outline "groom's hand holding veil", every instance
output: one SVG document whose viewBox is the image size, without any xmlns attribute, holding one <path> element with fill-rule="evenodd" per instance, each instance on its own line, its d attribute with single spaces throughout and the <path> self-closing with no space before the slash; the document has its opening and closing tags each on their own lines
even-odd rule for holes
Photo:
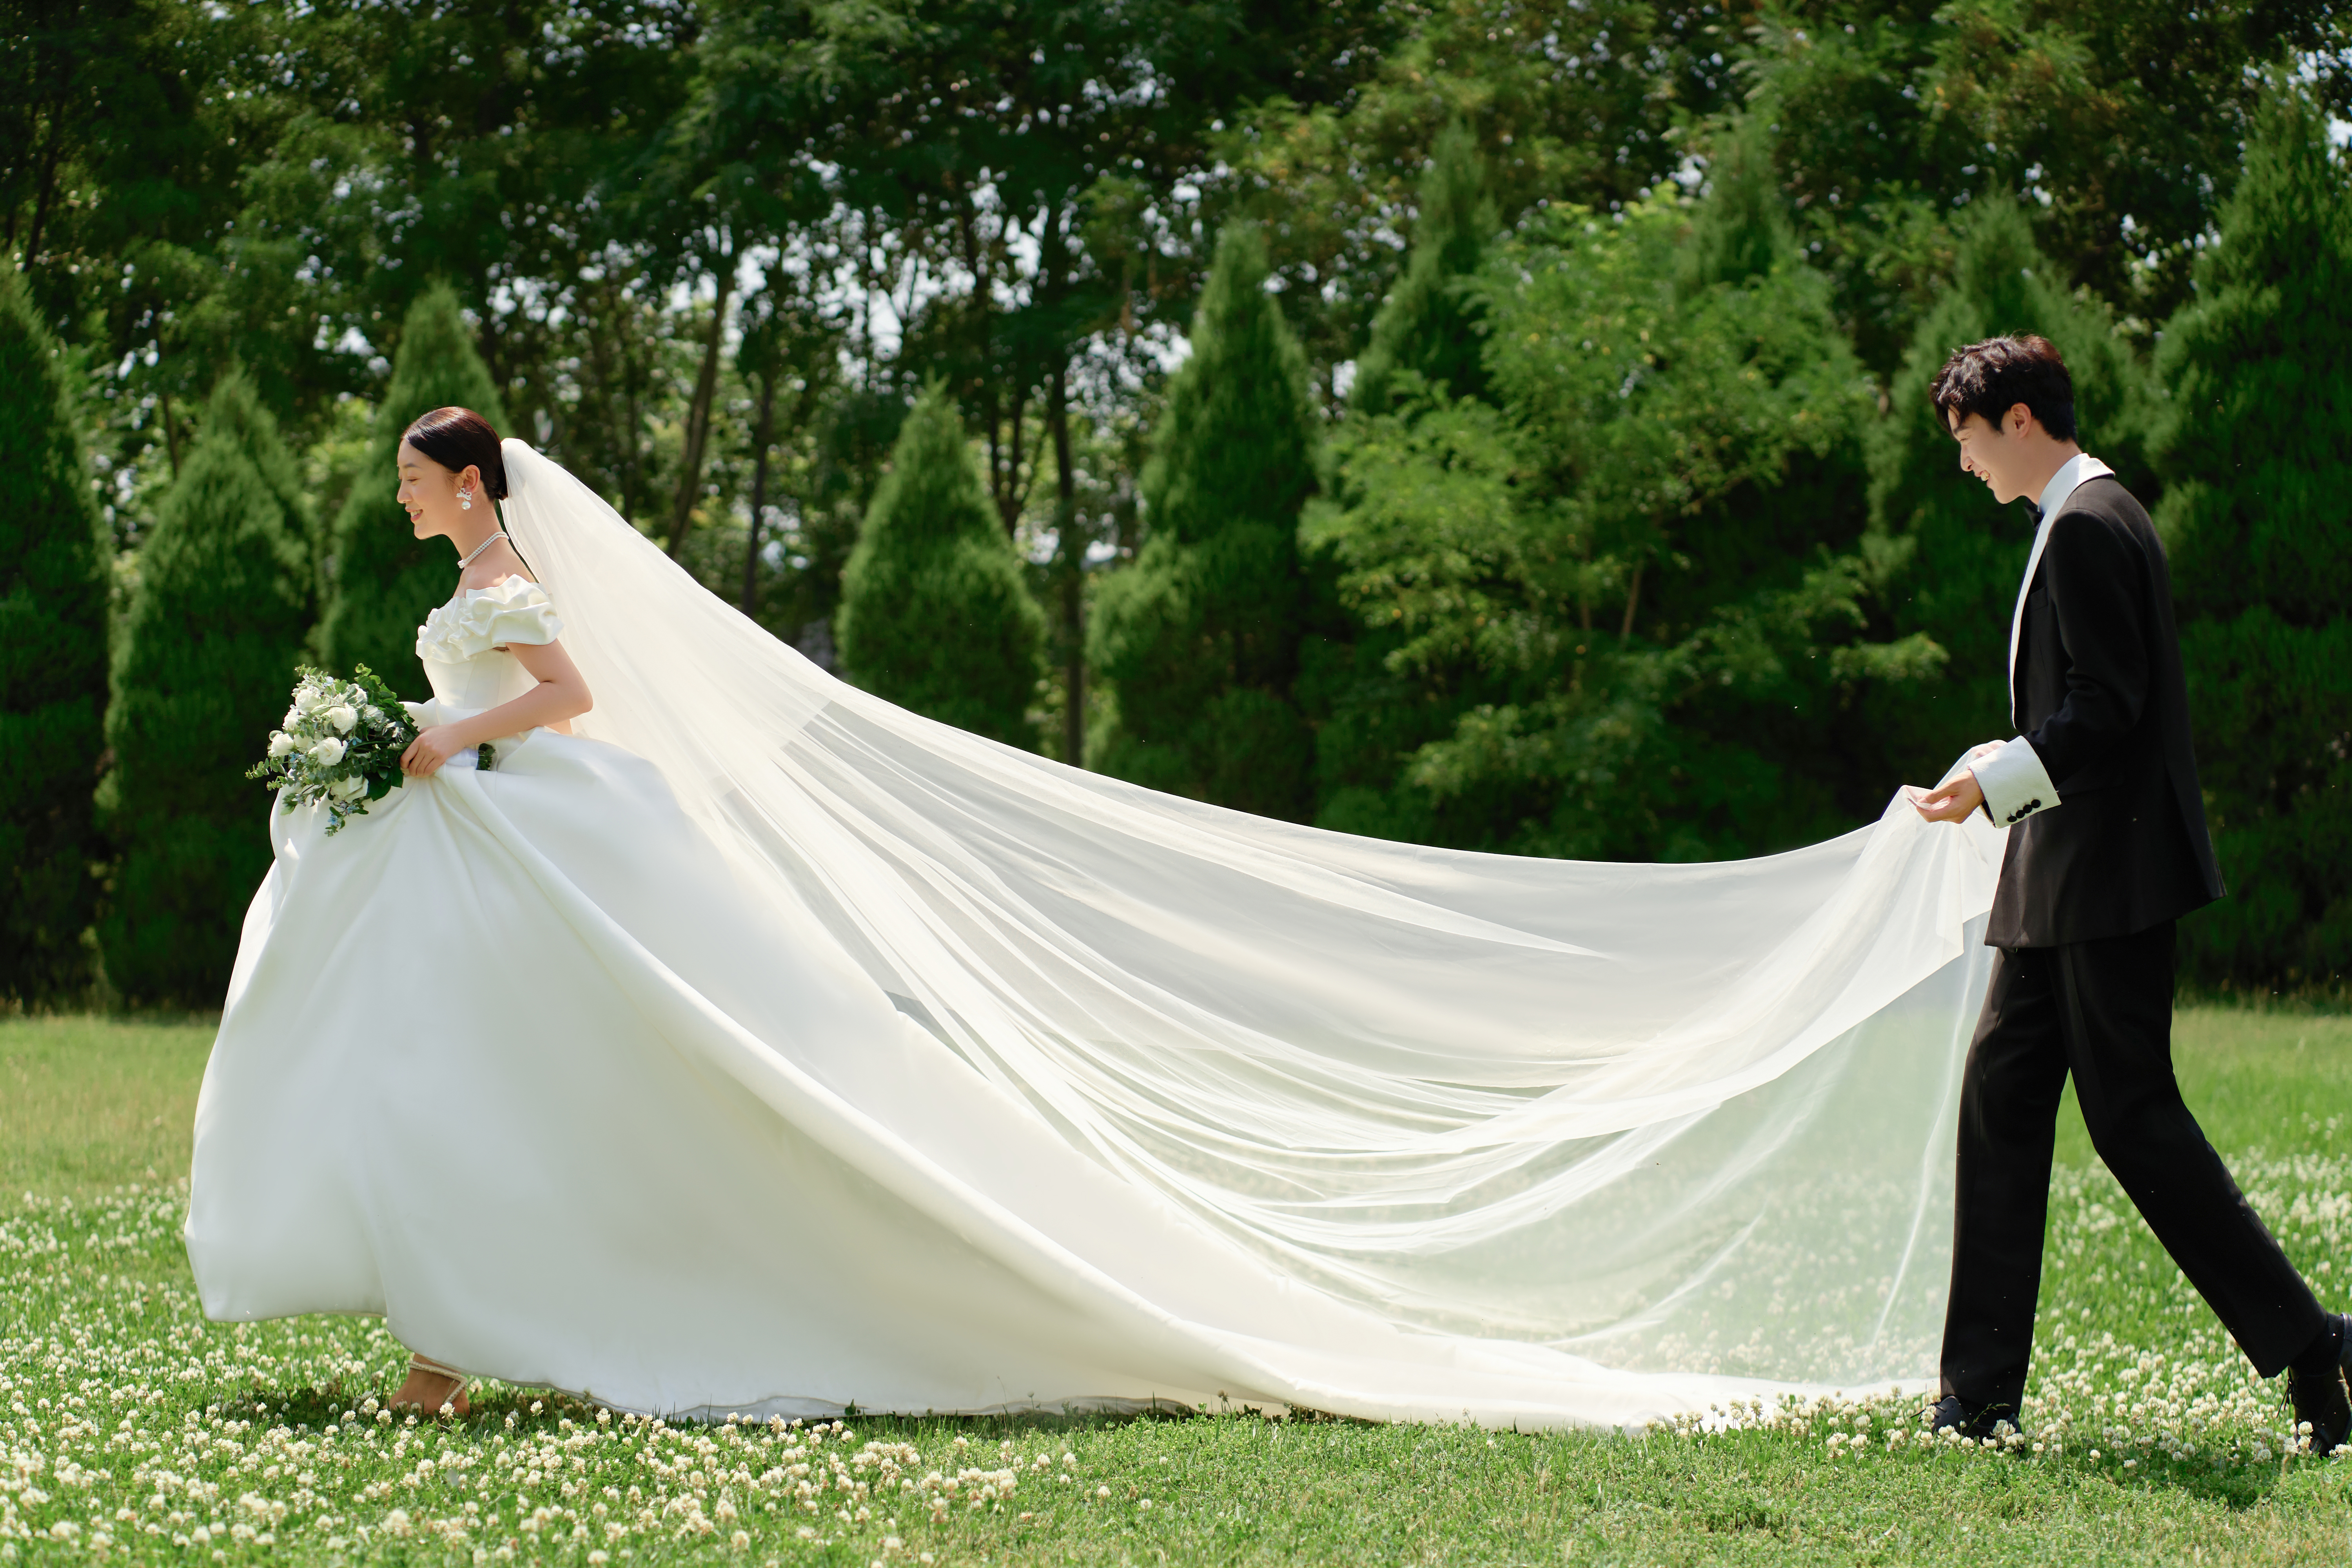
<svg viewBox="0 0 2352 1568">
<path fill-rule="evenodd" d="M 1964 820 L 1972 813 L 1982 808 L 1985 797 L 1972 772 L 1963 770 L 1954 778 L 1932 790 L 1921 791 L 1916 786 L 1906 786 L 1912 791 L 1912 803 L 1922 816 L 1932 822 L 1951 822 Z"/>
<path fill-rule="evenodd" d="M 1985 795 L 1970 766 L 1999 750 L 2003 742 L 1992 742 L 1970 749 L 1937 786 L 1930 790 L 1906 784 L 1904 790 L 1919 814 L 1930 822 L 1956 822 L 1964 820 L 1973 812 L 1985 808 Z"/>
</svg>

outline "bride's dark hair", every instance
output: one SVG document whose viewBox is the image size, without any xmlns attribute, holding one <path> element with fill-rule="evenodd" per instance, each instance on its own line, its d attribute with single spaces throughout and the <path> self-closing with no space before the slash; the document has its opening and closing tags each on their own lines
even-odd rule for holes
<svg viewBox="0 0 2352 1568">
<path fill-rule="evenodd" d="M 491 425 L 478 413 L 462 407 L 451 406 L 436 409 L 420 416 L 408 426 L 402 438 L 420 453 L 455 473 L 472 466 L 478 468 L 488 498 L 503 501 L 509 492 L 499 437 Z"/>
</svg>

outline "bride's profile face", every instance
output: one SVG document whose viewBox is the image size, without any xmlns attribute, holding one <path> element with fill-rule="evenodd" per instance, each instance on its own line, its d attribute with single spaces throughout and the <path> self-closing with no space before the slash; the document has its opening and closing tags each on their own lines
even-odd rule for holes
<svg viewBox="0 0 2352 1568">
<path fill-rule="evenodd" d="M 478 512 L 484 500 L 478 469 L 471 466 L 455 474 L 404 440 L 399 447 L 396 460 L 399 481 L 397 499 L 409 514 L 416 539 L 465 532 L 460 521 L 475 514 L 461 505 L 461 500 L 472 500 Z"/>
</svg>

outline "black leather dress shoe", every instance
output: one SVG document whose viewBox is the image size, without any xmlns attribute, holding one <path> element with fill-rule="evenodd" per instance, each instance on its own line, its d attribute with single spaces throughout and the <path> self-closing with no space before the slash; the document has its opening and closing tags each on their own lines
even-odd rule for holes
<svg viewBox="0 0 2352 1568">
<path fill-rule="evenodd" d="M 1931 1435 L 1939 1437 L 1947 1431 L 1957 1431 L 1962 1438 L 1972 1442 L 1994 1436 L 1995 1428 L 2004 1421 L 2015 1427 L 2016 1411 L 2005 1404 L 1991 1405 L 1972 1412 L 1957 1394 L 1948 1394 L 1931 1407 L 1929 1428 Z"/>
<path fill-rule="evenodd" d="M 2288 1389 L 2298 1427 L 2306 1423 L 2310 1426 L 2308 1452 L 2316 1458 L 2332 1452 L 2352 1431 L 2352 1384 L 2347 1384 L 2347 1377 L 2352 1377 L 2352 1319 L 2332 1314 L 2340 1331 L 2341 1348 L 2336 1363 L 2323 1373 L 2305 1375 L 2291 1365 L 2287 1370 Z"/>
</svg>

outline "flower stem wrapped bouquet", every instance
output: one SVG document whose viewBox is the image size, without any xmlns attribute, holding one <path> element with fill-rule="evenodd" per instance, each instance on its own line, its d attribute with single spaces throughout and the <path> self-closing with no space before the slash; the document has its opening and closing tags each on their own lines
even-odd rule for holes
<svg viewBox="0 0 2352 1568">
<path fill-rule="evenodd" d="M 332 818 L 325 831 L 330 836 L 403 782 L 400 757 L 419 733 L 406 709 L 381 679 L 362 664 L 347 680 L 302 666 L 280 729 L 271 733 L 266 758 L 247 773 L 278 793 L 286 812 L 303 805 L 326 806 Z"/>
</svg>

